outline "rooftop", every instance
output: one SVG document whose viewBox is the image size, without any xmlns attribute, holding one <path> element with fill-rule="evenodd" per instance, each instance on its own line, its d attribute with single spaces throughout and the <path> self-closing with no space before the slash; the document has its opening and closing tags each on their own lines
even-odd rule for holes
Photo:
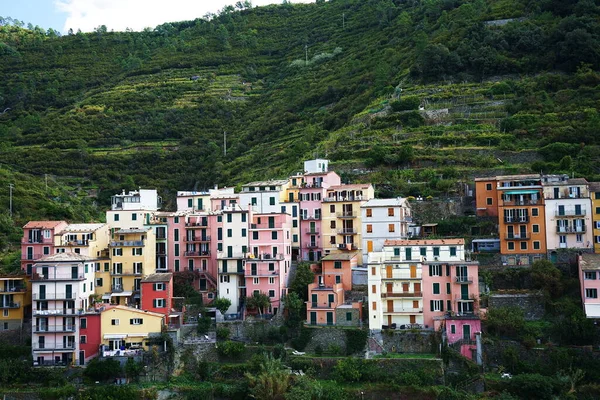
<svg viewBox="0 0 600 400">
<path fill-rule="evenodd" d="M 334 191 L 345 190 L 367 189 L 368 189 L 373 186 L 369 183 L 361 183 L 357 184 L 349 184 L 335 185 L 328 188 L 329 191 L 336 190 Z"/>
<path fill-rule="evenodd" d="M 58 253 L 45 256 L 38 260 L 38 262 L 70 262 L 74 261 L 79 262 L 83 262 L 93 260 L 97 259 L 96 258 L 72 252 L 65 252 L 63 253 Z"/>
<path fill-rule="evenodd" d="M 82 224 L 70 224 L 61 232 L 86 232 L 95 231 L 105 225 L 104 223 L 84 223 Z"/>
<path fill-rule="evenodd" d="M 592 191 L 597 192 L 595 191 L 600 191 L 600 182 L 589 182 L 589 190 Z"/>
<path fill-rule="evenodd" d="M 384 246 L 415 246 L 438 245 L 464 245 L 465 241 L 461 238 L 462 239 L 447 239 L 415 240 L 387 240 L 384 242 Z"/>
<path fill-rule="evenodd" d="M 144 282 L 167 282 L 171 280 L 173 274 L 171 273 L 155 273 L 149 275 L 141 281 Z"/>
<path fill-rule="evenodd" d="M 398 197 L 399 198 L 379 199 L 372 199 L 368 200 L 365 204 L 361 206 L 362 208 L 375 207 L 403 206 L 409 206 L 408 202 L 407 202 L 406 198 L 402 198 Z"/>
<path fill-rule="evenodd" d="M 596 254 L 584 253 L 579 258 L 579 266 L 581 270 L 600 270 L 600 254 Z"/>
<path fill-rule="evenodd" d="M 351 252 L 349 253 L 340 253 L 330 254 L 322 258 L 322 261 L 349 260 L 353 259 L 353 258 L 357 257 L 358 253 L 359 252 Z"/>
<path fill-rule="evenodd" d="M 287 178 L 286 180 L 278 180 L 258 181 L 252 182 L 242 185 L 242 187 L 246 187 L 267 186 L 279 186 L 284 185 L 288 183 L 288 182 Z"/>
<path fill-rule="evenodd" d="M 30 221 L 22 228 L 27 229 L 35 228 L 44 229 L 51 229 L 61 224 L 66 224 L 66 222 L 64 221 Z"/>
<path fill-rule="evenodd" d="M 119 230 L 114 233 L 116 233 L 120 234 L 121 233 L 125 234 L 130 233 L 145 233 L 153 229 L 151 228 L 131 228 L 129 229 L 119 229 Z"/>
<path fill-rule="evenodd" d="M 145 310 L 137 309 L 139 308 L 125 306 L 121 305 L 113 305 L 105 304 L 107 305 L 103 305 L 103 310 L 101 306 L 100 312 L 105 312 L 116 309 L 126 311 L 139 313 L 144 314 L 161 317 L 164 317 L 164 314 L 159 313 Z"/>
</svg>

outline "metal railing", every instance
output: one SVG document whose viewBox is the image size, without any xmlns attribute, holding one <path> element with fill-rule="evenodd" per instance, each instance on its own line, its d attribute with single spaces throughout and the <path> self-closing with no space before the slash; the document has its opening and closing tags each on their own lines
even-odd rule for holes
<svg viewBox="0 0 600 400">
<path fill-rule="evenodd" d="M 212 254 L 211 253 L 210 251 L 185 251 L 184 254 L 184 256 L 191 257 L 208 257 Z"/>
<path fill-rule="evenodd" d="M 33 311 L 33 315 L 45 316 L 62 315 L 75 315 L 82 314 L 84 310 L 79 310 L 74 308 L 52 309 L 37 309 L 35 308 L 31 311 Z"/>
<path fill-rule="evenodd" d="M 586 229 L 585 225 L 583 226 L 562 226 L 564 227 L 557 226 L 556 228 L 556 232 L 559 233 L 585 233 Z"/>
<path fill-rule="evenodd" d="M 391 292 L 385 292 L 381 294 L 382 299 L 383 298 L 400 298 L 417 297 L 421 297 L 423 296 L 423 292 L 419 291 L 417 292 L 403 292 L 399 293 Z"/>
<path fill-rule="evenodd" d="M 46 294 L 33 293 L 32 297 L 34 301 L 35 300 L 73 300 L 77 298 L 77 293 L 69 293 L 71 294 L 63 293 L 44 293 Z"/>
<path fill-rule="evenodd" d="M 111 241 L 110 244 L 111 247 L 129 247 L 144 246 L 144 241 L 142 240 L 133 240 L 129 241 Z"/>
<path fill-rule="evenodd" d="M 338 234 L 342 235 L 351 234 L 357 234 L 357 229 L 355 228 L 345 228 L 338 230 Z"/>
<path fill-rule="evenodd" d="M 527 233 L 518 233 L 513 234 L 506 234 L 505 239 L 508 240 L 526 240 L 530 239 L 530 235 Z"/>
<path fill-rule="evenodd" d="M 504 222 L 507 223 L 528 223 L 529 221 L 529 216 L 505 216 L 504 218 Z"/>
<path fill-rule="evenodd" d="M 73 325 L 42 325 L 34 326 L 33 330 L 35 331 L 33 332 L 74 332 L 76 331 L 76 327 L 73 323 Z"/>
<path fill-rule="evenodd" d="M 20 307 L 20 303 L 18 302 L 0 302 L 0 309 L 15 309 Z"/>
<path fill-rule="evenodd" d="M 82 273 L 74 274 L 59 274 L 53 273 L 55 274 L 49 273 L 48 275 L 35 273 L 32 276 L 31 281 L 42 281 L 65 280 L 84 280 L 86 276 Z"/>
<path fill-rule="evenodd" d="M 206 235 L 202 236 L 186 236 L 186 241 L 189 242 L 206 242 L 211 241 L 211 236 L 209 235 Z"/>
<path fill-rule="evenodd" d="M 455 279 L 455 283 L 472 283 L 473 281 L 473 277 L 471 276 L 456 276 Z"/>
<path fill-rule="evenodd" d="M 558 217 L 581 216 L 585 216 L 586 214 L 586 210 L 584 209 L 578 209 L 580 210 L 574 209 L 566 209 L 561 211 L 556 209 L 555 214 L 555 216 Z"/>
<path fill-rule="evenodd" d="M 357 213 L 356 212 L 352 212 L 344 211 L 345 212 L 337 213 L 337 217 L 340 218 L 355 218 L 357 217 Z"/>
<path fill-rule="evenodd" d="M 53 344 L 44 344 L 40 345 L 39 343 L 34 343 L 33 346 L 33 350 L 36 351 L 42 351 L 63 350 L 72 350 L 76 347 L 75 343 L 69 343 L 65 344 L 61 343 Z"/>
</svg>

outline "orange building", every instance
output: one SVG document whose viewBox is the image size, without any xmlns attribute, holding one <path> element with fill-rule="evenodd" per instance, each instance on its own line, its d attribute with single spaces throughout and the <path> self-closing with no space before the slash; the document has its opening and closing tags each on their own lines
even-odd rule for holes
<svg viewBox="0 0 600 400">
<path fill-rule="evenodd" d="M 539 259 L 544 258 L 547 250 L 546 239 L 545 208 L 542 179 L 539 174 L 499 176 L 492 178 L 476 178 L 476 202 L 477 214 L 483 216 L 497 216 L 500 245 L 500 251 L 504 265 L 528 265 Z"/>
<path fill-rule="evenodd" d="M 340 253 L 328 255 L 322 258 L 322 269 L 323 283 L 327 286 L 331 287 L 335 284 L 341 283 L 344 290 L 352 290 L 352 268 L 357 267 L 358 263 L 358 252 L 353 252 L 351 253 Z"/>
</svg>

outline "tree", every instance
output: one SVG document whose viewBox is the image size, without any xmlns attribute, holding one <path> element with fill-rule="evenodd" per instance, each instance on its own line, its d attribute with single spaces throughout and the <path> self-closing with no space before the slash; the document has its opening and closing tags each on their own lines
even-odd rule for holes
<svg viewBox="0 0 600 400">
<path fill-rule="evenodd" d="M 265 309 L 270 306 L 270 298 L 265 294 L 261 292 L 256 292 L 250 297 L 246 297 L 246 304 L 248 308 L 257 310 L 259 312 L 259 316 L 263 314 Z"/>
<path fill-rule="evenodd" d="M 302 301 L 308 301 L 308 285 L 315 282 L 314 281 L 315 278 L 313 273 L 310 268 L 310 263 L 302 262 L 297 265 L 295 277 L 290 285 L 289 290 L 290 293 L 296 293 Z"/>
<path fill-rule="evenodd" d="M 231 305 L 231 301 L 229 299 L 220 297 L 218 298 L 217 298 L 213 301 L 213 305 L 216 309 L 220 311 L 222 315 L 225 315 L 227 311 Z"/>
<path fill-rule="evenodd" d="M 250 390 L 250 397 L 257 399 L 274 400 L 284 399 L 285 394 L 291 388 L 291 375 L 284 367 L 280 360 L 268 355 L 260 365 L 258 374 L 254 375 L 247 373 L 245 374 Z"/>
<path fill-rule="evenodd" d="M 142 365 L 141 364 L 136 362 L 133 358 L 128 358 L 124 368 L 127 378 L 128 382 L 130 382 L 137 379 L 143 369 Z"/>
<path fill-rule="evenodd" d="M 297 293 L 292 292 L 282 298 L 286 312 L 287 312 L 286 318 L 286 322 L 288 326 L 293 327 L 298 327 L 303 319 L 303 315 L 302 311 L 304 306 L 304 303 Z"/>
<path fill-rule="evenodd" d="M 525 322 L 523 310 L 520 308 L 515 306 L 513 307 L 505 307 L 491 308 L 487 313 L 486 326 L 489 333 L 499 335 L 508 335 L 513 336 L 522 331 Z"/>
<path fill-rule="evenodd" d="M 547 260 L 539 260 L 534 262 L 531 268 L 531 275 L 534 287 L 543 290 L 547 300 L 548 299 L 559 297 L 562 292 L 562 286 L 561 282 L 562 274 L 560 270 L 551 262 Z"/>
</svg>

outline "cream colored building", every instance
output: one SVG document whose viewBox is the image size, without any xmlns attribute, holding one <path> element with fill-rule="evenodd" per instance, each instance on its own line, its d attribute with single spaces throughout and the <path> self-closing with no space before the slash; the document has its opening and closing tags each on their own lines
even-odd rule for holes
<svg viewBox="0 0 600 400">
<path fill-rule="evenodd" d="M 136 308 L 123 306 L 107 306 L 101 313 L 101 343 L 104 347 L 103 356 L 111 356 L 116 355 L 118 351 L 127 354 L 122 350 L 148 349 L 147 341 L 151 336 L 160 335 L 164 324 L 164 315 L 155 312 L 145 311 Z"/>
</svg>

